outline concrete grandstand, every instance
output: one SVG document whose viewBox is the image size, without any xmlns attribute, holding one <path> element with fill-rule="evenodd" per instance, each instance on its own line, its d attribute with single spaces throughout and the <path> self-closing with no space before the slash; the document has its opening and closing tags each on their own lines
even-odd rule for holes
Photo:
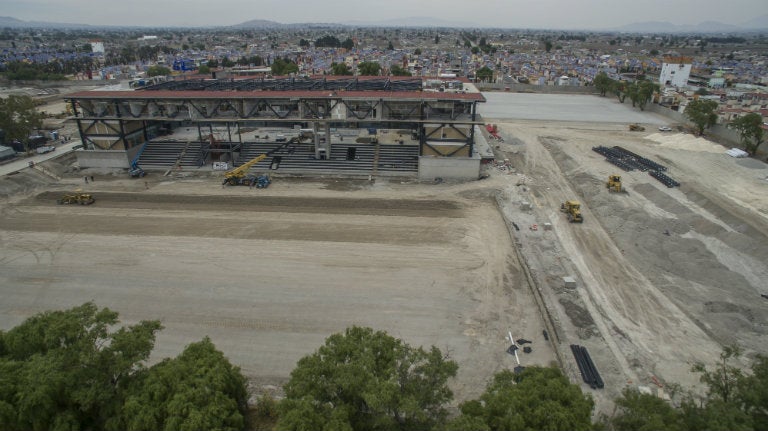
<svg viewBox="0 0 768 431">
<path fill-rule="evenodd" d="M 308 78 L 260 79 L 198 79 L 169 81 L 131 91 L 95 91 L 75 93 L 67 97 L 85 148 L 79 160 L 83 167 L 128 167 L 131 160 L 138 159 L 140 165 L 150 169 L 167 169 L 174 166 L 190 169 L 240 165 L 261 154 L 270 153 L 269 157 L 250 169 L 260 171 L 268 170 L 289 174 L 338 174 L 372 176 L 418 176 L 422 178 L 477 178 L 484 152 L 477 149 L 478 142 L 485 142 L 475 130 L 479 123 L 477 104 L 486 101 L 482 94 L 462 88 L 425 88 L 420 78 L 376 77 L 326 77 L 319 79 Z"/>
</svg>

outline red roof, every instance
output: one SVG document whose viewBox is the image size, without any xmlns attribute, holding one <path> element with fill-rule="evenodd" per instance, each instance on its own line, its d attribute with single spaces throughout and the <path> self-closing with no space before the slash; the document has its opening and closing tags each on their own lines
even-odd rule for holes
<svg viewBox="0 0 768 431">
<path fill-rule="evenodd" d="M 80 92 L 67 95 L 65 99 L 130 99 L 134 100 L 153 99 L 247 99 L 274 98 L 298 98 L 331 99 L 346 98 L 391 99 L 434 100 L 462 100 L 482 102 L 487 101 L 481 93 L 464 93 L 413 91 L 334 91 L 325 90 L 303 91 L 182 91 L 161 90 L 159 91 L 92 91 Z"/>
</svg>

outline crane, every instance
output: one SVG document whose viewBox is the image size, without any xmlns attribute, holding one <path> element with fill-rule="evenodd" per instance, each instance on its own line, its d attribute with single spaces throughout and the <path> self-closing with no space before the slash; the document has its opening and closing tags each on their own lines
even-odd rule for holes
<svg viewBox="0 0 768 431">
<path fill-rule="evenodd" d="M 291 140 L 268 152 L 260 155 L 228 171 L 224 175 L 224 180 L 222 185 L 244 185 L 253 186 L 258 184 L 261 187 L 265 187 L 270 183 L 267 176 L 264 180 L 264 175 L 257 177 L 248 173 L 248 170 L 255 165 L 274 153 L 291 144 L 298 142 L 300 138 L 292 138 Z"/>
</svg>

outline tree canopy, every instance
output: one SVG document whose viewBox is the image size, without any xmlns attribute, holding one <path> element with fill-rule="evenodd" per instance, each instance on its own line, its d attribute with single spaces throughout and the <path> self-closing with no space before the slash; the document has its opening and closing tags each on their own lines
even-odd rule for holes
<svg viewBox="0 0 768 431">
<path fill-rule="evenodd" d="M 688 103 L 683 113 L 697 128 L 699 135 L 703 134 L 705 129 L 710 127 L 716 123 L 717 117 L 716 110 L 718 106 L 717 102 L 713 100 L 707 100 L 697 99 Z"/>
<path fill-rule="evenodd" d="M 272 73 L 279 76 L 283 76 L 298 72 L 298 65 L 289 59 L 284 59 L 278 58 L 274 60 L 271 66 Z"/>
<path fill-rule="evenodd" d="M 353 75 L 353 71 L 348 67 L 346 63 L 332 63 L 331 67 L 331 71 L 333 75 Z"/>
<path fill-rule="evenodd" d="M 90 302 L 68 310 L 45 312 L 32 317 L 5 333 L 0 332 L 0 429 L 178 430 L 217 429 L 235 430 L 242 429 L 246 398 L 244 378 L 207 339 L 191 345 L 176 359 L 168 359 L 150 368 L 145 365 L 154 346 L 156 333 L 163 328 L 158 321 L 142 321 L 132 326 L 115 328 L 119 322 L 117 313 L 106 308 L 100 309 Z"/>
<path fill-rule="evenodd" d="M 168 68 L 163 66 L 152 66 L 147 69 L 147 74 L 149 77 L 170 75 L 172 71 Z"/>
<path fill-rule="evenodd" d="M 765 135 L 765 131 L 763 128 L 763 123 L 762 116 L 757 113 L 749 113 L 734 120 L 728 124 L 728 127 L 735 130 L 739 133 L 741 142 L 747 152 L 753 155 L 757 152 L 758 147 L 762 144 Z"/>
<path fill-rule="evenodd" d="M 604 97 L 606 94 L 612 87 L 613 80 L 609 78 L 605 72 L 600 72 L 594 77 L 593 83 L 597 89 L 600 93 L 600 95 Z"/>
<path fill-rule="evenodd" d="M 0 98 L 0 129 L 4 130 L 6 134 L 6 139 L 11 140 L 15 139 L 26 143 L 31 131 L 41 127 L 43 116 L 35 107 L 33 99 L 28 96 L 10 95 L 6 98 Z"/>
<path fill-rule="evenodd" d="M 429 350 L 415 348 L 383 332 L 361 327 L 350 327 L 344 333 L 332 334 L 316 352 L 301 359 L 291 374 L 289 382 L 284 386 L 286 397 L 281 403 L 278 430 L 386 430 L 390 429 L 427 430 L 443 423 L 447 414 L 444 405 L 451 400 L 453 395 L 447 384 L 448 379 L 455 376 L 458 368 L 456 363 L 448 359 L 434 346 Z"/>
<path fill-rule="evenodd" d="M 492 80 L 493 76 L 493 71 L 489 68 L 487 66 L 483 66 L 483 67 L 477 70 L 476 72 L 476 76 L 477 80 L 482 81 L 488 81 Z"/>
<path fill-rule="evenodd" d="M 452 422 L 452 426 L 456 427 L 456 421 L 472 424 L 469 418 L 481 419 L 488 429 L 495 431 L 532 430 L 592 430 L 591 413 L 595 404 L 590 396 L 583 394 L 578 385 L 570 383 L 558 368 L 529 367 L 518 374 L 505 370 L 497 373 L 479 400 L 465 403 L 461 405 L 462 416 Z"/>
<path fill-rule="evenodd" d="M 380 64 L 376 62 L 360 62 L 358 65 L 358 70 L 360 75 L 367 76 L 377 76 L 380 74 L 381 68 Z"/>
<path fill-rule="evenodd" d="M 411 72 L 410 72 L 399 65 L 393 65 L 390 70 L 390 73 L 394 76 L 412 76 Z"/>
</svg>

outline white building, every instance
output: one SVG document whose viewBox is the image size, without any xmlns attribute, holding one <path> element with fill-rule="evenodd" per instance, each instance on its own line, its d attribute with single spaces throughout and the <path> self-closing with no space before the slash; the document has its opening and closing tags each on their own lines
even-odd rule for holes
<svg viewBox="0 0 768 431">
<path fill-rule="evenodd" d="M 688 57 L 665 57 L 663 62 L 659 80 L 661 86 L 686 87 L 691 71 L 692 58 Z"/>
<path fill-rule="evenodd" d="M 99 41 L 92 41 L 90 42 L 91 46 L 91 49 L 93 53 L 97 53 L 104 54 L 105 50 L 103 42 Z"/>
</svg>

